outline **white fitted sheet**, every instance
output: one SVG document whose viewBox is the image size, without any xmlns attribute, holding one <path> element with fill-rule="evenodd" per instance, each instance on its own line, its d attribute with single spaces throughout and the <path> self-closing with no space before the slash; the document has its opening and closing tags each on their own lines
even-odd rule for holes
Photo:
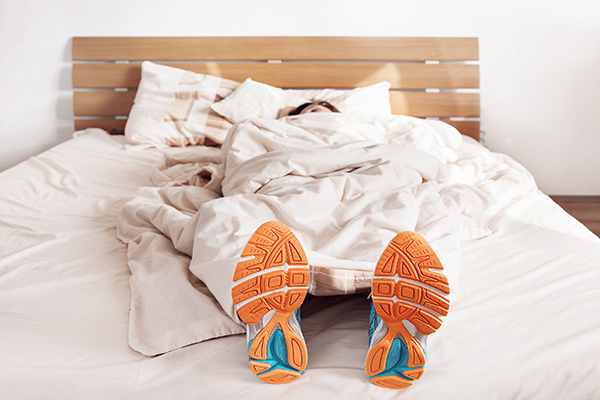
<svg viewBox="0 0 600 400">
<path fill-rule="evenodd" d="M 303 399 L 313 395 L 328 399 L 347 398 L 460 399 L 554 398 L 592 399 L 600 393 L 600 260 L 600 240 L 542 193 L 520 200 L 499 212 L 493 222 L 491 236 L 463 244 L 460 293 L 441 329 L 429 338 L 427 373 L 409 389 L 391 390 L 372 386 L 363 368 L 367 350 L 369 302 L 364 295 L 309 298 L 302 307 L 302 325 L 309 353 L 308 367 L 301 378 L 287 385 L 268 385 L 257 379 L 247 366 L 245 335 L 234 335 L 195 344 L 155 357 L 145 357 L 128 347 L 128 324 L 131 295 L 125 245 L 116 238 L 117 213 L 138 188 L 151 185 L 152 166 L 161 161 L 163 151 L 174 153 L 179 149 L 124 151 L 121 141 L 98 130 L 92 130 L 0 174 L 0 397 L 8 399 L 122 398 L 135 399 L 188 398 Z"/>
</svg>

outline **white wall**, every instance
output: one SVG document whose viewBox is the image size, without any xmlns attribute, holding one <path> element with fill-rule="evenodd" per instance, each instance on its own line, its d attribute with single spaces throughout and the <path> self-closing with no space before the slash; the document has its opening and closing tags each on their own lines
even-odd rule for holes
<svg viewBox="0 0 600 400">
<path fill-rule="evenodd" d="M 480 38 L 482 105 L 482 128 L 485 132 L 487 145 L 493 150 L 507 153 L 532 171 L 541 189 L 550 194 L 577 194 L 600 195 L 600 6 L 598 0 L 423 0 L 419 1 L 391 0 L 311 0 L 297 1 L 275 0 L 51 0 L 0 0 L 0 170 L 9 167 L 70 137 L 72 132 L 70 46 L 72 36 L 277 36 L 282 35 L 293 36 L 475 36 Z"/>
</svg>

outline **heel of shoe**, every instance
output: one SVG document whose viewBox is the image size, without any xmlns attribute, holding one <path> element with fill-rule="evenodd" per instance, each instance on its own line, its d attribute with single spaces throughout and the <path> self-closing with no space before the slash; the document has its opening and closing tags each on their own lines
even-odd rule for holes
<svg viewBox="0 0 600 400">
<path fill-rule="evenodd" d="M 275 384 L 287 383 L 299 378 L 307 365 L 307 350 L 303 337 L 292 327 L 290 321 L 297 319 L 296 312 L 291 315 L 275 314 L 271 320 L 256 336 L 249 344 L 248 352 L 250 369 L 256 374 L 258 378 L 268 383 Z"/>
</svg>

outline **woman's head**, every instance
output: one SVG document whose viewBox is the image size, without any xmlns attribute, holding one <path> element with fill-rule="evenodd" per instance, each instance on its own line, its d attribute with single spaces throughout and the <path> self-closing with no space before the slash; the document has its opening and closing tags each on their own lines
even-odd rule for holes
<svg viewBox="0 0 600 400">
<path fill-rule="evenodd" d="M 331 112 L 335 113 L 339 113 L 339 110 L 334 106 L 328 102 L 324 101 L 318 101 L 314 102 L 308 102 L 303 104 L 292 110 L 288 114 L 289 116 L 296 115 L 311 113 L 322 113 L 326 112 L 331 113 Z"/>
</svg>

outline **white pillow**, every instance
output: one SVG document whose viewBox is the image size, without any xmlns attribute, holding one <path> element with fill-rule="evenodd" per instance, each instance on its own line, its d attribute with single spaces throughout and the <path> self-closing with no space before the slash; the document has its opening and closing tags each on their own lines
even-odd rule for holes
<svg viewBox="0 0 600 400">
<path fill-rule="evenodd" d="M 254 81 L 249 77 L 245 82 L 240 85 L 233 93 L 221 101 L 213 104 L 211 108 L 218 113 L 233 123 L 252 117 L 277 118 L 281 110 L 288 106 L 296 107 L 307 102 L 305 98 L 286 92 L 282 89 Z"/>
<path fill-rule="evenodd" d="M 125 133 L 128 143 L 148 147 L 182 146 L 201 144 L 221 144 L 232 124 L 212 110 L 211 105 L 232 93 L 241 84 L 234 81 L 157 64 L 145 60 L 142 64 L 142 77 L 125 128 Z"/>
<path fill-rule="evenodd" d="M 327 101 L 336 107 L 341 113 L 367 114 L 384 115 L 391 115 L 391 107 L 389 93 L 391 83 L 384 81 L 368 86 L 349 90 L 329 89 L 291 89 L 285 90 L 287 93 L 305 98 L 309 101 Z"/>
<path fill-rule="evenodd" d="M 218 103 L 213 104 L 212 109 L 234 123 L 246 118 L 255 117 L 275 118 L 287 115 L 290 109 L 311 101 L 327 101 L 344 113 L 387 115 L 391 115 L 391 108 L 389 95 L 390 83 L 385 81 L 369 86 L 349 90 L 327 89 L 291 89 L 285 90 L 254 81 L 249 78 L 236 89 L 234 93 Z M 286 112 L 282 116 L 281 111 Z"/>
</svg>

